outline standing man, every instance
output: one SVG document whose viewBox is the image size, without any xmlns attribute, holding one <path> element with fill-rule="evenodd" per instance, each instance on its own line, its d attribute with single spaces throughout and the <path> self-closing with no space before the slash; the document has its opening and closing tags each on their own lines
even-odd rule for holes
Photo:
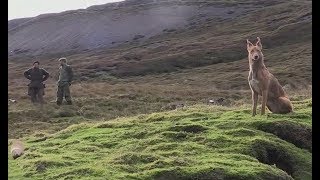
<svg viewBox="0 0 320 180">
<path fill-rule="evenodd" d="M 70 92 L 69 86 L 71 85 L 71 82 L 73 78 L 73 72 L 71 66 L 70 67 L 67 63 L 67 59 L 65 58 L 60 58 L 59 60 L 60 64 L 59 73 L 58 87 L 57 94 L 57 105 L 61 106 L 63 99 L 64 96 L 66 101 L 67 101 L 68 106 L 72 104 Z"/>
<path fill-rule="evenodd" d="M 24 72 L 24 76 L 31 81 L 28 85 L 28 95 L 31 96 L 31 102 L 34 104 L 38 102 L 40 102 L 40 104 L 43 104 L 44 102 L 43 98 L 45 85 L 43 82 L 47 80 L 49 76 L 49 73 L 45 70 L 41 68 L 39 68 L 40 63 L 37 61 L 36 60 L 33 64 L 33 68 L 31 68 Z"/>
</svg>

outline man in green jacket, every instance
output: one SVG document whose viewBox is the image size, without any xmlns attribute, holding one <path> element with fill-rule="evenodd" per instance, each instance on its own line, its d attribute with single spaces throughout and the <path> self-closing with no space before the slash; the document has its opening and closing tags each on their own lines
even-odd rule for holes
<svg viewBox="0 0 320 180">
<path fill-rule="evenodd" d="M 59 73 L 59 79 L 57 83 L 58 87 L 57 94 L 57 99 L 56 103 L 60 106 L 62 104 L 63 98 L 64 96 L 67 103 L 69 105 L 73 104 L 72 103 L 69 86 L 71 85 L 71 82 L 73 78 L 73 71 L 71 67 L 67 63 L 67 59 L 65 58 L 60 58 L 59 60 L 60 64 Z"/>
<path fill-rule="evenodd" d="M 35 104 L 35 103 L 40 102 L 42 105 L 44 102 L 43 98 L 45 85 L 43 82 L 47 80 L 49 76 L 49 73 L 45 70 L 43 68 L 39 68 L 40 63 L 37 61 L 36 61 L 33 63 L 33 67 L 24 72 L 24 76 L 31 81 L 28 85 L 28 95 L 31 96 L 31 102 Z"/>
</svg>

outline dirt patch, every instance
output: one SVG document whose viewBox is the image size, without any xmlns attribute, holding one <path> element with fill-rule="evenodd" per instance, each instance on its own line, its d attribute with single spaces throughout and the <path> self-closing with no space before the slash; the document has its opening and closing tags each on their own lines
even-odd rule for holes
<svg viewBox="0 0 320 180">
<path fill-rule="evenodd" d="M 58 175 L 53 177 L 53 179 L 59 179 L 63 177 L 67 177 L 70 178 L 74 175 L 90 176 L 91 175 L 96 172 L 90 168 L 81 168 L 79 169 L 71 170 L 64 173 L 62 173 Z"/>
<path fill-rule="evenodd" d="M 274 122 L 270 122 L 261 124 L 258 125 L 258 129 L 275 135 L 282 139 L 291 143 L 300 148 L 306 149 L 312 152 L 312 130 L 311 128 L 301 124 L 296 123 L 289 121 L 278 121 Z"/>
<path fill-rule="evenodd" d="M 116 163 L 123 164 L 128 164 L 133 165 L 131 164 L 146 163 L 150 163 L 155 161 L 159 158 L 150 154 L 142 154 L 132 153 L 128 153 L 123 155 L 122 155 L 116 158 L 115 158 L 114 162 Z"/>
<path fill-rule="evenodd" d="M 242 128 L 238 128 L 240 129 L 235 129 L 227 131 L 226 133 L 227 135 L 231 135 L 235 137 L 240 137 L 251 136 L 255 136 L 256 134 L 256 132 L 250 129 Z"/>
<path fill-rule="evenodd" d="M 211 179 L 218 180 L 222 180 L 226 179 L 226 176 L 223 170 L 217 169 L 212 170 L 208 172 L 199 172 L 192 174 L 188 174 L 181 172 L 182 171 L 178 168 L 171 170 L 166 170 L 156 173 L 152 179 L 159 180 L 195 180 L 193 179 L 202 180 L 213 180 Z"/>
<path fill-rule="evenodd" d="M 61 110 L 56 112 L 55 113 L 53 116 L 54 118 L 65 117 L 72 117 L 76 115 L 77 114 L 73 111 L 69 109 L 65 110 Z"/>
<path fill-rule="evenodd" d="M 36 172 L 41 173 L 46 171 L 48 169 L 46 168 L 56 167 L 69 166 L 73 164 L 70 162 L 63 162 L 47 161 L 37 161 L 35 164 L 35 166 Z"/>
<path fill-rule="evenodd" d="M 176 125 L 178 126 L 174 126 L 168 129 L 171 131 L 182 131 L 192 133 L 199 133 L 204 131 L 208 129 L 209 128 L 199 125 Z"/>
<path fill-rule="evenodd" d="M 180 168 L 176 168 L 172 170 L 165 170 L 157 172 L 152 178 L 152 179 L 159 180 L 235 180 L 256 179 L 263 179 L 268 180 L 279 179 L 294 180 L 290 177 L 285 175 L 285 177 L 266 172 L 267 173 L 261 173 L 256 176 L 253 177 L 249 175 L 235 175 L 226 173 L 223 169 L 219 168 L 211 169 L 204 169 L 197 172 L 192 173 L 188 172 L 183 172 Z"/>
<path fill-rule="evenodd" d="M 132 137 L 130 138 L 142 139 L 148 136 L 146 135 L 149 134 L 145 131 L 139 131 L 137 132 L 131 133 L 131 134 L 129 133 L 127 134 L 128 138 Z"/>
<path fill-rule="evenodd" d="M 104 143 L 95 144 L 97 147 L 102 148 L 112 148 L 116 146 L 117 145 L 119 144 L 116 142 L 102 142 Z"/>
<path fill-rule="evenodd" d="M 162 135 L 168 138 L 170 138 L 176 140 L 183 140 L 189 135 L 185 132 L 163 132 Z"/>
<path fill-rule="evenodd" d="M 112 128 L 116 127 L 112 124 L 107 122 L 108 123 L 103 123 L 96 126 L 98 128 Z"/>
<path fill-rule="evenodd" d="M 45 137 L 38 138 L 34 140 L 28 141 L 32 143 L 41 142 L 47 140 L 48 137 L 45 136 Z"/>
<path fill-rule="evenodd" d="M 277 146 L 271 143 L 264 140 L 256 140 L 252 145 L 250 151 L 251 149 L 250 155 L 256 158 L 262 163 L 270 165 L 274 165 L 278 168 L 284 170 L 287 174 L 291 175 L 296 171 L 295 166 L 295 161 L 293 157 L 283 148 L 279 146 Z"/>
<path fill-rule="evenodd" d="M 23 159 L 33 159 L 42 157 L 42 155 L 33 153 L 26 153 L 24 157 L 23 155 Z"/>
</svg>

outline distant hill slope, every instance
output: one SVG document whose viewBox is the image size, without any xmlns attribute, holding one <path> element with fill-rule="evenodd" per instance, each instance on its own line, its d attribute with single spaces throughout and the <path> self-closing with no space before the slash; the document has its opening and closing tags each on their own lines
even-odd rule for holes
<svg viewBox="0 0 320 180">
<path fill-rule="evenodd" d="M 90 7 L 86 9 L 75 10 L 59 13 L 41 15 L 33 18 L 29 18 L 12 20 L 8 22 L 8 36 L 9 54 L 13 56 L 18 54 L 37 55 L 51 53 L 60 53 L 69 51 L 78 52 L 104 47 L 112 47 L 134 40 L 145 40 L 153 36 L 174 31 L 177 29 L 187 30 L 195 29 L 199 25 L 204 25 L 209 24 L 218 28 L 219 24 L 224 24 L 228 22 L 235 22 L 239 21 L 239 17 L 246 17 L 248 13 L 254 10 L 263 12 L 265 7 L 274 6 L 286 1 L 237 1 L 233 2 L 225 1 L 215 1 L 175 0 L 171 1 L 161 0 L 147 0 L 143 1 L 133 0 Z M 271 23 L 280 23 L 273 20 Z M 251 26 L 259 27 L 258 24 Z M 290 14 L 296 13 L 286 11 Z M 257 17 L 260 18 L 269 18 L 267 17 Z M 187 39 L 192 37 L 183 37 Z M 269 24 L 270 27 L 275 25 Z M 285 20 L 285 17 L 280 18 Z"/>
<path fill-rule="evenodd" d="M 85 77 L 96 77 L 98 73 L 121 77 L 173 72 L 180 69 L 211 65 L 223 62 L 237 61 L 246 58 L 245 39 L 253 40 L 257 36 L 261 37 L 268 63 L 287 60 L 293 58 L 307 69 L 311 69 L 312 17 L 311 1 L 304 0 L 294 1 L 282 1 L 278 0 L 270 1 L 214 1 L 176 0 L 172 1 L 160 0 L 147 0 L 143 1 L 131 0 L 127 1 L 92 7 L 85 10 L 70 11 L 56 14 L 41 15 L 31 19 L 9 21 L 8 39 L 9 51 L 9 61 L 23 59 L 19 63 L 36 58 L 49 65 L 55 59 L 61 56 L 67 56 L 76 67 L 79 73 L 76 78 Z M 311 76 L 304 74 L 299 75 L 309 78 L 305 80 L 310 83 Z M 276 52 L 282 57 L 275 56 L 272 52 Z M 289 65 L 297 65 L 295 62 Z"/>
<path fill-rule="evenodd" d="M 9 27 L 8 31 L 9 37 L 9 51 L 12 54 L 30 54 L 37 55 L 45 53 L 58 53 L 72 50 L 75 51 L 115 46 L 125 42 L 140 39 L 145 39 L 161 33 L 166 29 L 177 28 L 182 28 L 189 23 L 191 18 L 201 13 L 206 16 L 224 18 L 228 18 L 237 16 L 255 7 L 246 5 L 224 7 L 220 5 L 216 7 L 212 6 L 200 7 L 203 3 L 183 1 L 163 1 L 159 0 L 155 1 L 129 1 L 91 7 L 87 9 L 63 12 L 63 13 L 41 15 L 33 18 L 9 21 Z M 233 15 L 229 14 L 230 11 L 234 11 Z"/>
</svg>

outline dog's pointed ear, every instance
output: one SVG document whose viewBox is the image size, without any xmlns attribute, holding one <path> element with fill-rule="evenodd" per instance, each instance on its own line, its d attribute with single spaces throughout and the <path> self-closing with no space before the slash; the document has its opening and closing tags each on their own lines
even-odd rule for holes
<svg viewBox="0 0 320 180">
<path fill-rule="evenodd" d="M 260 48 L 261 50 L 262 48 L 262 46 L 261 41 L 259 37 L 257 37 L 258 41 L 256 42 L 256 46 Z"/>
<path fill-rule="evenodd" d="M 247 38 L 247 48 L 248 52 L 249 50 L 253 45 Z"/>
</svg>

